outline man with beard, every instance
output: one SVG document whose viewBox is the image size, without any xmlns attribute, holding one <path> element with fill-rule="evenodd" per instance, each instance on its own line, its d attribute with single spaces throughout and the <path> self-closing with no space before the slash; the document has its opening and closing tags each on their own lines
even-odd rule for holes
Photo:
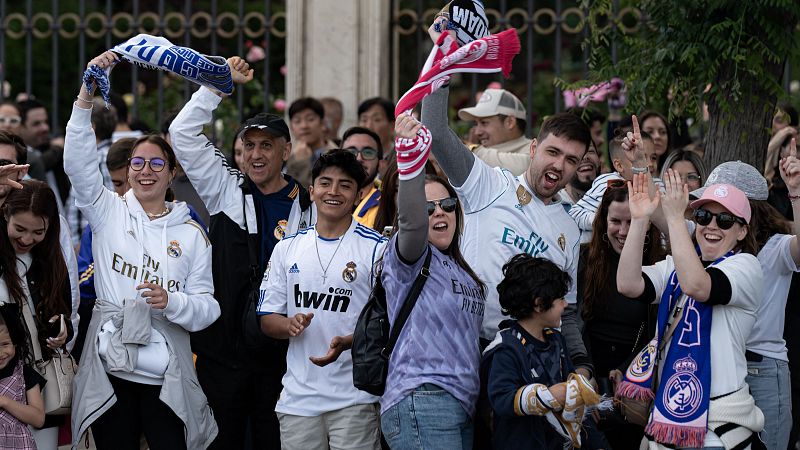
<svg viewBox="0 0 800 450">
<path fill-rule="evenodd" d="M 28 160 L 31 165 L 30 175 L 43 181 L 47 182 L 56 195 L 60 213 L 64 215 L 64 206 L 71 186 L 63 168 L 63 147 L 51 145 L 48 113 L 44 105 L 35 99 L 29 99 L 18 103 L 21 114 L 22 127 L 21 136 L 28 148 Z M 42 166 L 37 167 L 40 157 Z"/>
<path fill-rule="evenodd" d="M 448 126 L 448 87 L 435 91 L 423 100 L 422 121 L 429 129 L 433 138 L 432 151 L 463 203 L 465 218 L 462 252 L 468 263 L 486 284 L 486 307 L 481 336 L 484 347 L 495 336 L 503 319 L 496 287 L 503 277 L 502 266 L 513 256 L 521 252 L 550 260 L 576 280 L 580 231 L 567 213 L 558 193 L 576 173 L 577 168 L 592 143 L 588 127 L 575 115 L 567 113 L 553 115 L 543 123 L 539 134 L 529 147 L 530 163 L 526 172 L 516 177 L 507 170 L 490 167 L 466 148 Z M 566 297 L 569 304 L 563 315 L 562 332 L 566 340 L 568 353 L 578 371 L 591 377 L 591 364 L 581 337 L 577 320 L 576 293 L 574 282 Z"/>
<path fill-rule="evenodd" d="M 600 157 L 595 146 L 593 144 L 586 153 L 578 166 L 575 174 L 566 186 L 559 193 L 563 202 L 573 205 L 581 199 L 587 190 L 591 189 L 593 181 L 597 178 L 599 173 L 600 161 Z"/>
<path fill-rule="evenodd" d="M 366 173 L 367 177 L 365 183 L 360 189 L 360 195 L 361 201 L 358 205 L 353 215 L 354 219 L 368 228 L 373 228 L 377 214 L 381 193 L 379 185 L 376 181 L 380 162 L 383 158 L 383 149 L 381 140 L 376 133 L 366 128 L 355 126 L 345 131 L 342 142 L 342 148 L 354 154 Z"/>
</svg>

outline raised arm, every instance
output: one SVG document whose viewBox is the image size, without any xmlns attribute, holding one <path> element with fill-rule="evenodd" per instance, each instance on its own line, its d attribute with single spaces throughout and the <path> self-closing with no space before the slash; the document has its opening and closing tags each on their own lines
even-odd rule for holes
<svg viewBox="0 0 800 450">
<path fill-rule="evenodd" d="M 87 217 L 96 232 L 102 227 L 108 209 L 117 195 L 104 188 L 102 175 L 98 169 L 98 158 L 95 134 L 91 124 L 92 96 L 95 87 L 94 83 L 89 87 L 82 83 L 66 128 L 64 159 L 64 169 L 70 180 L 75 192 L 76 202 Z M 115 53 L 108 51 L 91 60 L 86 67 L 96 66 L 108 72 L 118 62 L 118 57 Z"/>
<path fill-rule="evenodd" d="M 800 266 L 800 160 L 798 157 L 796 139 L 792 138 L 790 145 L 790 155 L 780 161 L 780 170 L 781 176 L 787 186 L 794 216 L 793 227 L 793 237 L 790 245 L 791 255 L 796 265 Z"/>
<path fill-rule="evenodd" d="M 423 169 L 422 171 L 409 179 L 401 174 L 399 178 L 398 195 L 398 223 L 399 227 L 397 241 L 398 253 L 405 262 L 412 263 L 417 261 L 422 255 L 428 244 L 428 215 L 426 211 L 425 174 Z M 397 142 L 414 139 L 417 134 L 422 128 L 422 124 L 416 121 L 413 117 L 404 114 L 397 118 L 395 124 L 395 131 Z"/>
<path fill-rule="evenodd" d="M 242 203 L 239 186 L 244 176 L 239 170 L 229 167 L 224 153 L 213 145 L 203 133 L 203 127 L 212 121 L 214 111 L 225 96 L 219 92 L 215 92 L 205 87 L 201 87 L 193 95 L 173 121 L 169 130 L 175 154 L 184 171 L 206 206 L 211 215 L 232 210 L 240 211 Z M 253 72 L 241 58 L 233 57 L 228 59 L 234 83 L 243 84 L 252 80 Z"/>
<path fill-rule="evenodd" d="M 658 206 L 661 193 L 657 192 L 653 198 L 649 195 L 647 185 L 651 182 L 649 174 L 635 174 L 632 182 L 628 182 L 629 198 L 629 204 L 631 215 L 631 223 L 627 238 L 621 253 L 617 274 L 617 285 L 619 293 L 630 298 L 636 298 L 642 295 L 645 289 L 645 283 L 642 273 L 642 262 L 645 238 L 650 225 L 650 217 Z"/>
<path fill-rule="evenodd" d="M 459 187 L 464 184 L 475 162 L 475 157 L 448 126 L 448 94 L 450 90 L 446 87 L 442 87 L 424 98 L 422 102 L 422 122 L 430 131 L 433 139 L 432 150 L 434 156 L 454 187 Z"/>
<path fill-rule="evenodd" d="M 669 232 L 672 255 L 675 266 L 675 271 L 683 292 L 701 302 L 708 301 L 711 292 L 712 282 L 711 277 L 704 267 L 696 252 L 694 244 L 686 226 L 684 218 L 684 213 L 688 205 L 688 186 L 682 182 L 680 175 L 669 168 L 664 179 L 666 190 L 662 203 L 662 208 Z"/>
</svg>

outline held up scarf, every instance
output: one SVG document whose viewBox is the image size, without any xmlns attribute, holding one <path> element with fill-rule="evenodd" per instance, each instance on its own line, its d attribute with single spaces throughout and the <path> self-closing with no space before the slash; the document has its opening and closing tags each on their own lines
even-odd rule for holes
<svg viewBox="0 0 800 450">
<path fill-rule="evenodd" d="M 473 41 L 459 48 L 455 40 L 446 33 L 442 34 L 436 44 L 435 53 L 431 66 L 429 70 L 424 70 L 413 87 L 400 98 L 395 109 L 395 117 L 414 108 L 424 97 L 447 83 L 451 74 L 467 72 L 478 73 L 487 73 L 502 72 L 504 76 L 508 77 L 511 70 L 511 64 L 515 55 L 520 52 L 520 42 L 514 28 Z"/>
<path fill-rule="evenodd" d="M 617 391 L 617 396 L 642 400 L 654 399 L 654 406 L 645 432 L 660 443 L 671 444 L 677 447 L 703 447 L 707 429 L 711 374 L 710 345 L 713 306 L 688 297 L 682 309 L 675 309 L 683 294 L 674 269 L 659 304 L 656 336 L 637 356 L 630 365 Z M 653 393 L 653 377 L 660 354 L 666 343 L 660 342 L 669 325 L 670 314 L 672 319 L 680 321 L 672 334 L 657 389 Z M 733 255 L 732 250 L 709 265 L 716 265 Z"/>
</svg>

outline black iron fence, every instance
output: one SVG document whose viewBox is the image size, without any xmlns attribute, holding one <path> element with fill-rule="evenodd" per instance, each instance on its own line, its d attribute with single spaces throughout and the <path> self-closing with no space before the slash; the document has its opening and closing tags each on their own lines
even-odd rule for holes
<svg viewBox="0 0 800 450">
<path fill-rule="evenodd" d="M 49 106 L 53 130 L 60 130 L 67 117 L 81 75 L 88 59 L 139 33 L 162 35 L 178 45 L 185 45 L 213 55 L 245 55 L 256 70 L 259 79 L 236 92 L 234 102 L 223 102 L 217 117 L 230 118 L 233 124 L 250 111 L 267 109 L 280 113 L 284 107 L 286 67 L 287 0 L 252 0 L 167 2 L 163 0 L 34 0 L 0 1 L 0 99 L 28 92 Z M 467 75 L 453 79 L 453 105 L 459 107 L 475 103 L 475 93 L 496 81 L 518 95 L 528 108 L 530 128 L 540 117 L 563 109 L 562 93 L 552 84 L 554 79 L 578 80 L 585 77 L 587 55 L 580 45 L 585 37 L 587 12 L 578 6 L 577 0 L 485 0 L 486 12 L 492 33 L 512 26 L 518 30 L 522 47 L 521 54 L 515 59 L 511 79 L 505 80 L 498 75 Z M 427 28 L 444 0 L 372 0 L 390 2 L 391 14 L 386 19 L 390 36 L 389 96 L 396 99 L 414 82 L 431 46 L 427 34 Z M 156 129 L 167 115 L 185 102 L 196 87 L 176 77 L 131 66 L 128 70 L 116 70 L 112 77 L 112 90 L 129 96 L 131 116 Z M 620 35 L 637 32 L 645 20 L 638 8 L 620 5 L 620 0 L 613 0 L 614 12 L 600 21 Z M 783 81 L 788 92 L 791 78 L 790 63 Z M 616 39 L 611 40 L 612 60 L 617 56 Z M 218 131 L 227 122 L 221 120 L 213 131 Z"/>
<path fill-rule="evenodd" d="M 164 0 L 104 1 L 72 0 L 0 1 L 0 99 L 15 98 L 22 93 L 34 96 L 49 107 L 52 130 L 60 130 L 68 115 L 82 73 L 88 60 L 105 50 L 140 33 L 164 36 L 176 45 L 190 46 L 206 54 L 228 56 L 236 54 L 247 56 L 259 78 L 235 93 L 235 106 L 221 107 L 220 114 L 238 118 L 250 110 L 267 108 L 280 110 L 284 90 L 286 18 L 286 1 L 204 1 L 168 2 Z M 112 72 L 112 90 L 129 96 L 131 117 L 139 119 L 150 128 L 158 129 L 166 115 L 180 107 L 197 87 L 181 79 L 159 71 L 140 70 L 137 66 Z"/>
</svg>

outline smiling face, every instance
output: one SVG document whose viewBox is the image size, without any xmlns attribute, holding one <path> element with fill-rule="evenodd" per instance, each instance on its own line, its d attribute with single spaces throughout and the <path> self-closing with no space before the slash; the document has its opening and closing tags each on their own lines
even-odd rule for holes
<svg viewBox="0 0 800 450">
<path fill-rule="evenodd" d="M 516 124 L 516 118 L 509 116 L 496 115 L 494 116 L 476 118 L 475 123 L 475 133 L 480 144 L 486 147 L 490 148 L 516 138 L 514 131 Z"/>
<path fill-rule="evenodd" d="M 631 222 L 631 218 L 628 201 L 621 202 L 614 201 L 609 204 L 606 222 L 607 227 L 606 236 L 609 243 L 614 251 L 618 254 L 620 254 L 625 243 L 629 230 Z"/>
<path fill-rule="evenodd" d="M 133 170 L 129 164 L 127 173 L 128 177 L 128 182 L 136 197 L 142 203 L 147 203 L 155 201 L 163 201 L 168 187 L 174 175 L 175 168 L 169 167 L 167 156 L 159 146 L 153 143 L 145 141 L 139 144 L 132 152 L 131 158 L 139 157 L 146 160 L 163 159 L 165 166 L 159 173 L 152 169 L 152 163 L 146 163 L 140 171 Z"/>
<path fill-rule="evenodd" d="M 5 325 L 0 325 L 0 369 L 4 369 L 14 357 L 16 354 L 16 349 L 11 339 L 8 329 Z"/>
<path fill-rule="evenodd" d="M 283 164 L 289 157 L 291 146 L 284 137 L 277 137 L 260 129 L 252 128 L 245 131 L 242 136 L 243 148 L 241 168 L 257 186 L 261 187 L 273 182 L 276 178 L 281 177 L 281 171 Z"/>
<path fill-rule="evenodd" d="M 30 211 L 23 211 L 12 215 L 6 218 L 7 222 L 7 229 L 8 237 L 14 251 L 18 254 L 25 254 L 31 251 L 33 247 L 44 239 L 48 228 L 48 220 L 41 216 L 36 216 Z"/>
<path fill-rule="evenodd" d="M 355 205 L 358 200 L 359 187 L 354 179 L 338 167 L 333 166 L 324 169 L 314 180 L 309 190 L 310 195 L 316 206 L 319 218 L 330 223 L 335 223 L 353 214 Z"/>
<path fill-rule="evenodd" d="M 429 215 L 428 241 L 441 251 L 448 249 L 453 239 L 457 226 L 456 209 L 450 212 L 446 212 L 442 209 L 441 205 L 437 204 L 433 214 Z M 440 201 L 451 196 L 444 186 L 437 182 L 430 182 L 425 184 L 426 201 Z"/>
<path fill-rule="evenodd" d="M 567 184 L 575 174 L 579 163 L 584 157 L 586 150 L 586 146 L 580 142 L 568 140 L 550 133 L 539 143 L 535 138 L 531 144 L 531 161 L 528 171 L 528 181 L 537 197 L 545 203 L 549 203 L 553 196 Z"/>
<path fill-rule="evenodd" d="M 747 226 L 736 223 L 730 228 L 726 230 L 722 230 L 717 224 L 717 219 L 715 216 L 709 224 L 704 226 L 697 224 L 695 235 L 698 244 L 704 261 L 714 261 L 736 247 L 737 243 L 746 237 L 748 230 Z M 730 212 L 720 204 L 713 202 L 704 204 L 700 207 L 715 214 L 721 212 Z"/>
<path fill-rule="evenodd" d="M 668 139 L 669 139 L 667 125 L 657 116 L 650 116 L 642 124 L 642 130 L 648 133 L 652 137 L 655 148 L 656 155 L 659 157 L 667 151 Z"/>
<path fill-rule="evenodd" d="M 591 186 L 594 179 L 598 176 L 600 164 L 600 158 L 593 144 L 591 145 L 578 166 L 575 174 L 571 182 L 572 185 L 584 191 L 588 190 Z"/>
</svg>

